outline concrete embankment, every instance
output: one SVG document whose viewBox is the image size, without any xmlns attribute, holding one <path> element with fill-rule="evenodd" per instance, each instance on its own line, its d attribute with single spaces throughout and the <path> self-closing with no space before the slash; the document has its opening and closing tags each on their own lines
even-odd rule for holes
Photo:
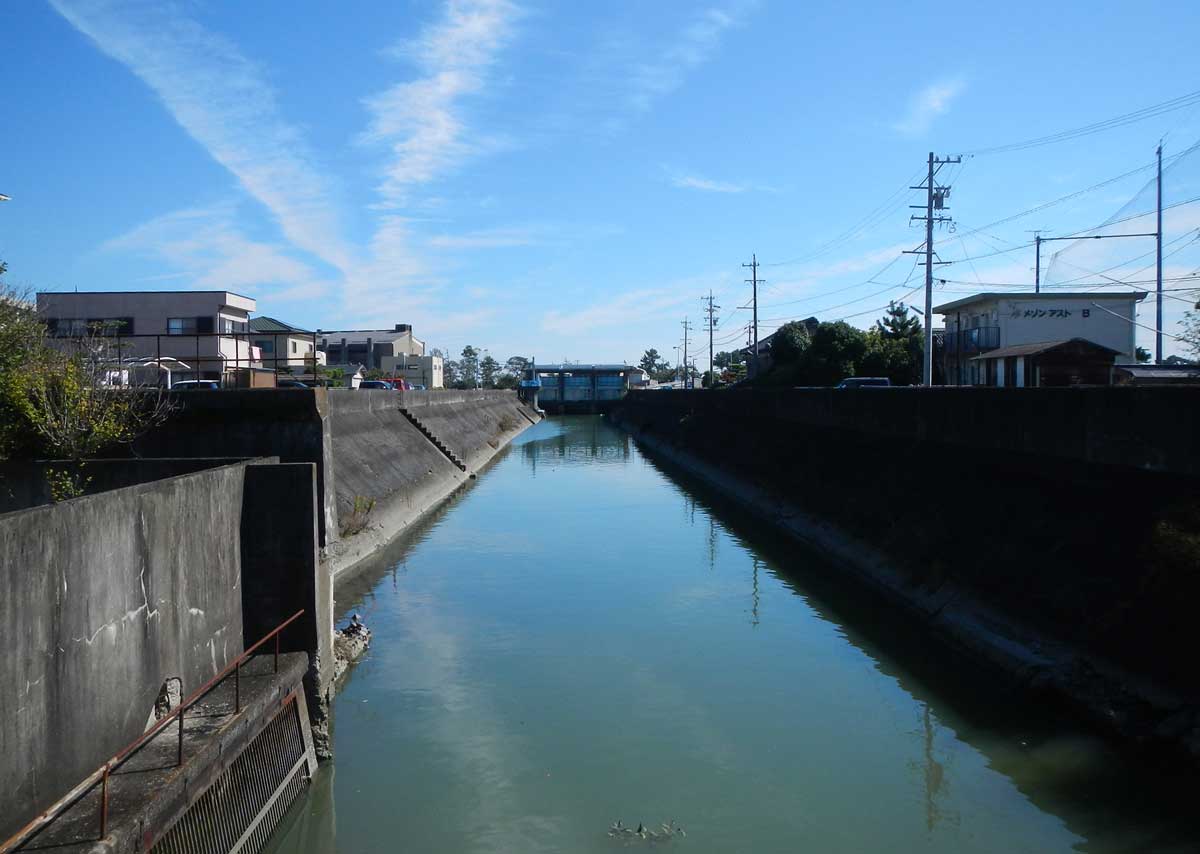
<svg viewBox="0 0 1200 854">
<path fill-rule="evenodd" d="M 538 418 L 510 392 L 478 391 L 401 392 L 333 390 L 329 395 L 329 428 L 339 539 L 326 547 L 326 557 L 335 576 L 358 565 L 475 476 L 503 447 Z"/>
<path fill-rule="evenodd" d="M 1161 430 L 1158 424 L 1101 417 L 1124 407 L 1091 395 L 1053 395 L 1018 400 L 1024 438 L 984 429 L 974 447 L 962 426 L 947 428 L 950 439 L 942 442 L 938 422 L 954 419 L 954 409 L 940 400 L 936 419 L 905 420 L 889 433 L 888 410 L 918 411 L 925 405 L 893 397 L 901 391 L 845 393 L 801 389 L 772 392 L 652 393 L 630 395 L 613 417 L 651 454 L 698 476 L 763 519 L 831 559 L 833 579 L 883 599 L 927 628 L 930 636 L 1118 736 L 1200 759 L 1200 707 L 1190 646 L 1182 643 L 1194 621 L 1200 524 L 1194 468 L 1172 431 L 1141 441 L 1137 433 Z M 1122 457 L 1177 461 L 1183 474 L 1148 471 L 1149 466 L 1089 463 L 1064 447 L 1095 448 L 1084 436 L 1099 436 L 1101 449 L 1120 448 Z M 1176 408 L 1185 424 L 1195 413 L 1194 399 L 1178 396 L 1151 404 Z M 1044 436 L 1064 420 L 1088 427 L 1058 442 Z M 996 413 L 1004 406 L 977 394 L 978 402 Z"/>
<path fill-rule="evenodd" d="M 256 390 L 174 395 L 178 410 L 169 422 L 138 441 L 136 451 L 146 457 L 237 457 L 276 456 L 284 463 L 310 462 L 316 466 L 319 505 L 318 534 L 323 556 L 331 572 L 339 574 L 357 565 L 468 481 L 514 437 L 540 418 L 510 391 L 407 391 L 327 389 L 307 390 Z"/>
</svg>

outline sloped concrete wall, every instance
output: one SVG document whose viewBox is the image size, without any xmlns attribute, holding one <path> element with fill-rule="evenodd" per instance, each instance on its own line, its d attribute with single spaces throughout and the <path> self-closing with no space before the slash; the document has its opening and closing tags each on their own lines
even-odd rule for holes
<svg viewBox="0 0 1200 854">
<path fill-rule="evenodd" d="M 210 678 L 243 650 L 240 541 L 244 464 L 237 464 L 0 516 L 0 632 L 6 652 L 0 663 L 0 751 L 7 773 L 0 775 L 0 839 L 8 836 L 142 732 L 163 680 L 181 676 L 185 695 Z"/>
<path fill-rule="evenodd" d="M 469 471 L 476 471 L 486 465 L 498 450 L 537 419 L 537 415 L 519 401 L 514 391 L 477 390 L 473 391 L 408 391 L 400 393 L 400 404 L 420 420 L 467 465 Z"/>
<path fill-rule="evenodd" d="M 383 390 L 329 390 L 331 447 L 337 471 L 334 483 L 337 514 L 343 531 L 351 523 L 355 500 L 376 502 L 361 530 L 346 533 L 325 550 L 335 574 L 347 571 L 367 558 L 464 484 L 515 436 L 531 424 L 536 415 L 522 416 L 514 392 L 398 392 Z M 409 409 L 469 466 L 463 473 L 403 415 L 401 405 Z"/>
</svg>

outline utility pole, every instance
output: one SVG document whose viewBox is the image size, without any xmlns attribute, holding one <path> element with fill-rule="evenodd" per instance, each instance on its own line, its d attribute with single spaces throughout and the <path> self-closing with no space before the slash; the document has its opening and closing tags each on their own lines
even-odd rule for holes
<svg viewBox="0 0 1200 854">
<path fill-rule="evenodd" d="M 761 282 L 765 283 L 765 280 L 758 279 L 757 274 L 758 263 L 756 259 L 756 254 L 752 254 L 752 262 L 748 264 L 743 263 L 742 267 L 752 269 L 752 278 L 744 281 L 752 284 L 752 303 L 753 345 L 752 354 L 753 376 L 757 376 L 758 372 L 758 327 L 757 304 L 757 285 Z"/>
<path fill-rule="evenodd" d="M 691 329 L 690 321 L 683 319 L 682 324 L 684 333 L 683 346 L 684 384 L 684 388 L 687 389 L 691 387 L 690 370 L 688 360 L 688 335 Z"/>
<path fill-rule="evenodd" d="M 1163 268 L 1162 257 L 1163 235 L 1162 214 L 1163 206 L 1162 165 L 1162 146 L 1161 140 L 1156 151 L 1157 163 L 1157 210 L 1156 243 L 1156 340 L 1155 356 L 1156 364 L 1162 364 L 1163 358 L 1162 346 L 1163 338 Z"/>
<path fill-rule="evenodd" d="M 951 187 L 935 184 L 935 177 L 943 165 L 961 163 L 961 156 L 938 158 L 931 151 L 928 156 L 928 169 L 926 181 L 921 185 L 909 188 L 927 190 L 926 205 L 909 205 L 913 208 L 925 208 L 924 216 L 912 215 L 909 220 L 925 222 L 926 237 L 923 247 L 913 250 L 907 250 L 904 254 L 923 254 L 925 258 L 926 273 L 925 278 L 925 309 L 924 313 L 925 337 L 923 359 L 923 385 L 927 387 L 932 385 L 933 371 L 932 289 L 934 265 L 950 263 L 934 259 L 933 236 L 934 224 L 951 221 L 951 217 L 935 212 L 948 210 L 945 204 L 949 197 Z"/>
<path fill-rule="evenodd" d="M 713 334 L 717 319 L 714 312 L 721 307 L 714 303 L 714 299 L 711 290 L 707 298 L 701 297 L 702 301 L 706 299 L 708 304 L 705 312 L 707 316 L 709 337 L 709 366 L 710 388 L 715 385 L 715 380 L 713 360 Z"/>
<path fill-rule="evenodd" d="M 1035 236 L 1034 240 L 1035 246 L 1035 293 L 1040 293 L 1040 245 L 1043 240 L 1041 236 L 1043 230 L 1035 230 L 1032 232 Z"/>
</svg>

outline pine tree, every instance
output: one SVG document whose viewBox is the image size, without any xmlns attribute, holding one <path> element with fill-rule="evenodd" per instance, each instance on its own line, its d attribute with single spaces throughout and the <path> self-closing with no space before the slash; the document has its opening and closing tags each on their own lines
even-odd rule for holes
<svg viewBox="0 0 1200 854">
<path fill-rule="evenodd" d="M 880 334 L 887 339 L 907 339 L 920 336 L 922 332 L 922 325 L 919 316 L 909 314 L 909 308 L 902 302 L 890 301 L 884 317 L 876 322 L 876 326 Z"/>
</svg>

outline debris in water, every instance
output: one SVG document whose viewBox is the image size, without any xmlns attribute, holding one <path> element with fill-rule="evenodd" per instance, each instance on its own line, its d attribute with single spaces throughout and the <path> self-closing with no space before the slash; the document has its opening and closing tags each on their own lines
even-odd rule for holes
<svg viewBox="0 0 1200 854">
<path fill-rule="evenodd" d="M 637 843 L 646 842 L 652 845 L 671 842 L 676 837 L 685 838 L 686 834 L 682 827 L 676 825 L 673 820 L 661 824 L 659 830 L 648 829 L 640 821 L 636 829 L 624 826 L 622 820 L 617 820 L 609 829 L 608 836 L 617 839 L 627 846 Z"/>
</svg>

